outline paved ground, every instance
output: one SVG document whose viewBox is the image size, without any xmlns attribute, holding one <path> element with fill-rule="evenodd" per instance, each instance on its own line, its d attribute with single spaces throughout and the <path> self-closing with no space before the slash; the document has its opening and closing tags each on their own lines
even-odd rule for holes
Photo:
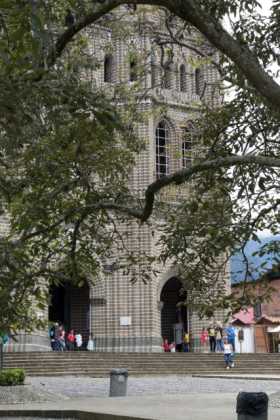
<svg viewBox="0 0 280 420">
<path fill-rule="evenodd" d="M 84 410 L 94 413 L 109 413 L 128 416 L 156 420 L 206 420 L 236 420 L 237 416 L 235 412 L 236 396 L 239 391 L 259 391 L 268 392 L 270 399 L 269 420 L 280 420 L 280 380 L 266 380 L 211 378 L 195 378 L 188 376 L 168 376 L 166 377 L 128 377 L 128 398 L 108 398 L 109 386 L 109 379 L 101 378 L 91 378 L 67 377 L 53 378 L 41 377 L 27 378 L 25 386 L 12 388 L 0 387 L 0 417 L 5 416 L 5 412 L 24 409 L 35 410 Z M 21 419 L 25 416 L 20 416 L 16 415 Z"/>
<path fill-rule="evenodd" d="M 280 381 L 234 379 L 212 378 L 196 378 L 189 376 L 178 375 L 162 377 L 128 377 L 128 396 L 153 395 L 182 394 L 219 393 L 237 393 L 241 391 L 254 392 L 266 392 L 269 394 L 280 391 Z M 59 396 L 63 399 L 67 398 L 98 397 L 108 397 L 109 387 L 109 379 L 105 378 L 89 378 L 67 377 L 56 378 L 36 377 L 28 378 L 26 382 L 31 384 L 32 388 L 37 391 L 46 392 Z"/>
<path fill-rule="evenodd" d="M 83 412 L 90 413 L 90 419 L 94 420 L 111 420 L 110 414 L 114 414 L 114 419 L 119 418 L 119 420 L 140 420 L 138 419 L 160 420 L 236 420 L 237 416 L 235 408 L 236 395 L 231 393 L 223 394 L 221 393 L 217 394 L 210 393 L 206 394 L 168 395 L 130 397 L 122 398 L 101 398 L 71 399 L 67 401 L 62 401 L 50 404 L 45 403 L 24 405 L 4 406 L 0 406 L 0 417 L 7 414 L 12 415 L 20 419 L 27 413 L 19 410 L 28 410 L 36 417 L 36 409 L 47 413 L 46 409 L 61 413 L 63 409 L 66 417 L 70 417 L 68 413 L 74 410 L 82 410 Z M 269 408 L 269 420 L 279 420 L 280 416 L 280 409 Z"/>
</svg>

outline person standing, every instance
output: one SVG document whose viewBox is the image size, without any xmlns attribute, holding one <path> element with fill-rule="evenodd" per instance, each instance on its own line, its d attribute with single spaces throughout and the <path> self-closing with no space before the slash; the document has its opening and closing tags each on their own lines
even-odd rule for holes
<svg viewBox="0 0 280 420">
<path fill-rule="evenodd" d="M 216 351 L 218 352 L 222 352 L 223 350 L 223 329 L 221 325 L 219 324 L 218 323 L 215 330 L 216 332 Z"/>
<path fill-rule="evenodd" d="M 167 338 L 165 338 L 163 339 L 162 348 L 164 352 L 170 352 L 170 346 Z"/>
<path fill-rule="evenodd" d="M 71 329 L 67 336 L 67 347 L 69 351 L 74 351 L 75 343 L 75 336 L 74 331 L 75 330 Z"/>
<path fill-rule="evenodd" d="M 59 323 L 57 322 L 55 322 L 54 327 L 54 337 L 53 350 L 55 351 L 59 351 L 61 350 L 60 345 L 59 339 L 60 337 L 60 330 Z"/>
<path fill-rule="evenodd" d="M 200 335 L 200 341 L 201 347 L 202 347 L 204 352 L 207 352 L 207 345 L 208 337 L 208 333 L 207 328 L 206 330 L 203 326 L 203 328 Z"/>
<path fill-rule="evenodd" d="M 183 348 L 184 352 L 189 352 L 190 337 L 188 332 L 185 332 L 183 340 Z"/>
<path fill-rule="evenodd" d="M 62 324 L 61 326 L 60 324 L 59 329 L 59 340 L 58 338 L 59 346 L 59 351 L 64 351 L 66 350 L 65 335 L 65 330 Z"/>
<path fill-rule="evenodd" d="M 176 346 L 176 350 L 177 352 L 181 352 L 183 349 L 183 335 L 184 331 L 183 324 L 181 323 L 178 323 L 174 324 L 174 339 Z"/>
<path fill-rule="evenodd" d="M 79 333 L 78 332 L 75 336 L 76 346 L 77 350 L 81 350 L 83 342 L 82 337 L 83 336 Z"/>
<path fill-rule="evenodd" d="M 210 346 L 210 352 L 215 352 L 216 346 L 216 333 L 215 329 L 213 325 L 210 325 L 208 329 L 209 342 Z"/>
<path fill-rule="evenodd" d="M 236 335 L 235 330 L 231 323 L 230 323 L 226 329 L 225 328 L 225 332 L 227 336 L 228 343 L 231 344 L 234 353 L 235 351 L 235 337 Z"/>
</svg>

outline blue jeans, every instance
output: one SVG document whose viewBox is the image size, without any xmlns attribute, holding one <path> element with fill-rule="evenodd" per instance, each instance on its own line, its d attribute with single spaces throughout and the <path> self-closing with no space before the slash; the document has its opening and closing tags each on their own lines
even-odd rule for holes
<svg viewBox="0 0 280 420">
<path fill-rule="evenodd" d="M 184 352 L 189 352 L 189 343 L 184 343 L 184 344 L 183 348 Z"/>
<path fill-rule="evenodd" d="M 229 354 L 224 354 L 224 359 L 226 366 L 231 366 L 231 365 L 233 362 L 233 358 L 231 353 L 227 353 Z"/>
<path fill-rule="evenodd" d="M 228 338 L 228 343 L 232 345 L 233 352 L 235 353 L 235 338 Z"/>
<path fill-rule="evenodd" d="M 218 351 L 221 351 L 221 353 L 224 349 L 223 343 L 222 339 L 216 339 L 216 351 L 220 352 Z"/>
</svg>

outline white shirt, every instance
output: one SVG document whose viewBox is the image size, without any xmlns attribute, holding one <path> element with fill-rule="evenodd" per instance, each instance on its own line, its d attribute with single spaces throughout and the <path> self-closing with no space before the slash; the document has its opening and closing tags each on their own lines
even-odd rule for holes
<svg viewBox="0 0 280 420">
<path fill-rule="evenodd" d="M 232 353 L 232 345 L 228 343 L 226 344 L 224 344 L 224 354 L 228 354 Z"/>
<path fill-rule="evenodd" d="M 80 347 L 82 344 L 82 338 L 81 334 L 76 334 L 76 335 L 75 337 L 77 346 Z"/>
</svg>

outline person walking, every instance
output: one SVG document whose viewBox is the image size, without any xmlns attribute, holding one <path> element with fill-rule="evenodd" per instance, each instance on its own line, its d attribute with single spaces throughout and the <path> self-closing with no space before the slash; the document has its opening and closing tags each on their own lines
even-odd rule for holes
<svg viewBox="0 0 280 420">
<path fill-rule="evenodd" d="M 208 329 L 209 342 L 210 348 L 210 352 L 215 352 L 216 346 L 216 333 L 215 329 L 213 325 L 210 325 Z"/>
<path fill-rule="evenodd" d="M 235 352 L 235 337 L 236 335 L 235 330 L 231 323 L 229 323 L 229 324 L 225 330 L 225 332 L 227 336 L 228 343 L 232 345 L 233 352 Z"/>
<path fill-rule="evenodd" d="M 232 344 L 228 342 L 228 338 L 226 337 L 224 337 L 224 358 L 226 370 L 234 367 L 234 363 L 233 359 L 234 355 L 233 351 Z"/>
</svg>

